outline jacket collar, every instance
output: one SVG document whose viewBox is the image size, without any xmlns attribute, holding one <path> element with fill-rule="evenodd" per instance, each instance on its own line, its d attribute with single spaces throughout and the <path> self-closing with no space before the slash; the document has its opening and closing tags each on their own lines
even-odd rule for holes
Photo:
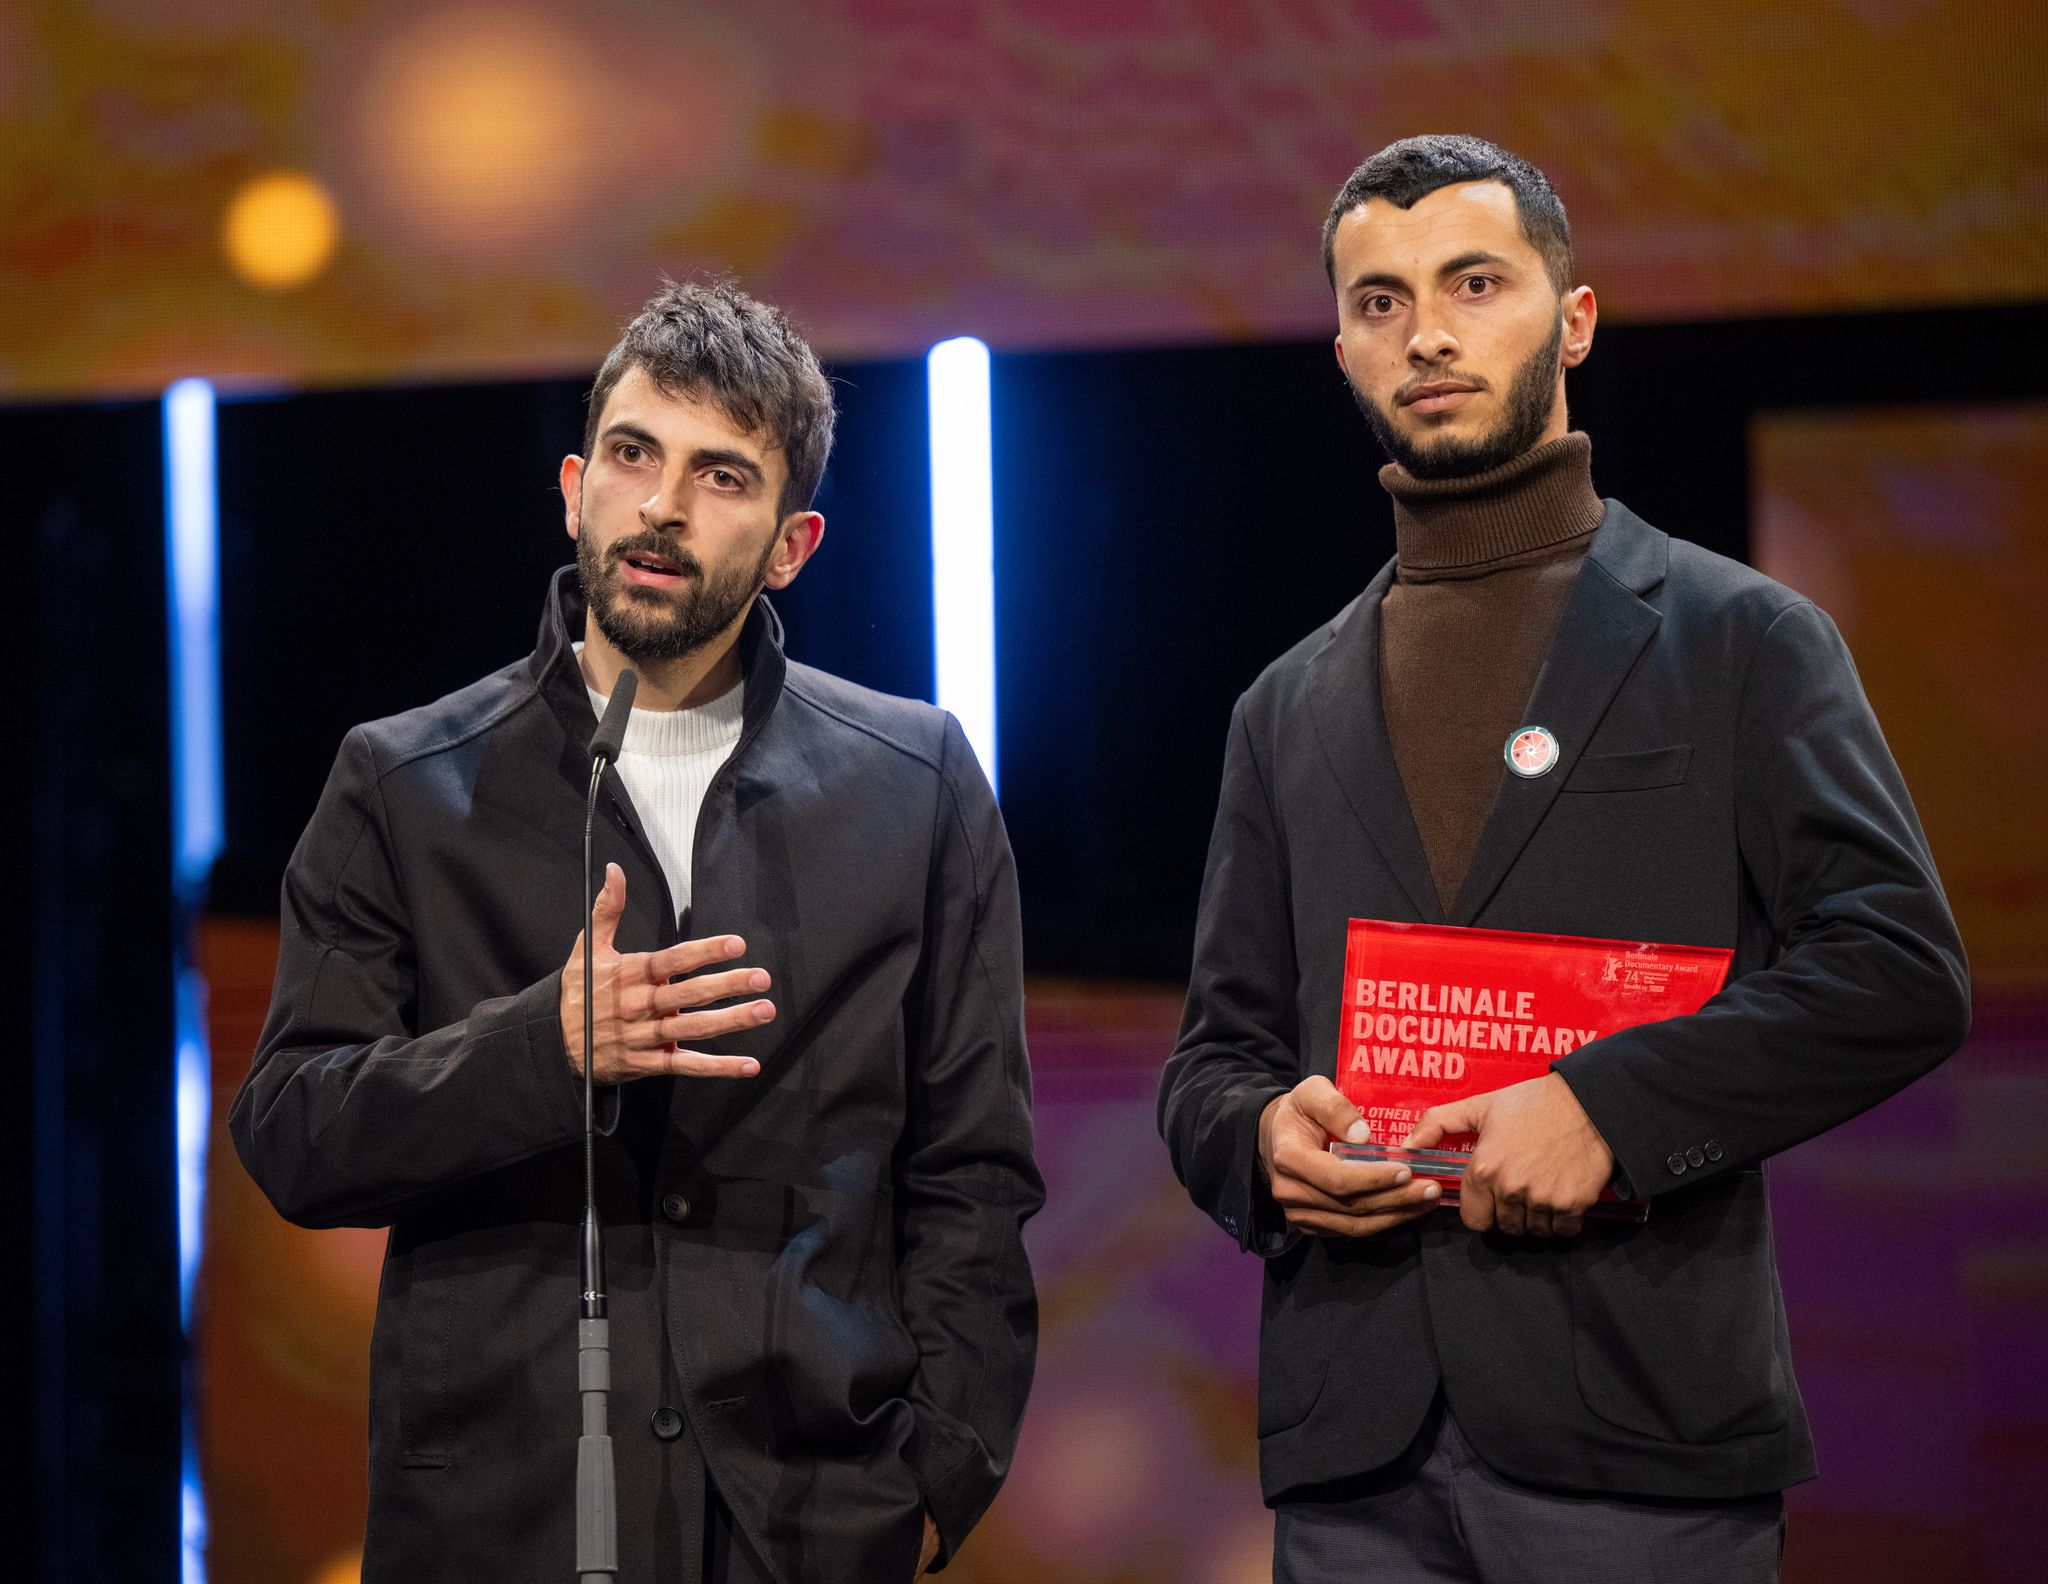
<svg viewBox="0 0 2048 1584">
<path fill-rule="evenodd" d="M 1360 826 L 1379 849 L 1421 921 L 1441 923 L 1441 910 L 1387 732 L 1379 666 L 1381 601 L 1395 578 L 1396 562 L 1390 561 L 1335 623 L 1328 642 L 1309 661 L 1307 678 L 1310 713 L 1326 762 Z"/>
<path fill-rule="evenodd" d="M 1437 896 L 1386 730 L 1379 666 L 1381 602 L 1396 570 L 1390 562 L 1337 621 L 1326 644 L 1310 659 L 1307 676 L 1310 712 L 1324 755 L 1348 803 L 1423 921 L 1471 924 L 1492 897 L 1551 806 L 1625 678 L 1663 619 L 1644 597 L 1664 581 L 1669 538 L 1611 499 L 1567 600 L 1520 724 L 1545 726 L 1559 742 L 1559 760 L 1547 774 L 1529 780 L 1506 772 L 1457 899 L 1446 915 Z"/>
<path fill-rule="evenodd" d="M 585 750 L 596 724 L 573 642 L 584 634 L 586 606 L 574 565 L 569 565 L 554 573 L 543 609 L 536 647 L 528 661 L 529 675 L 564 730 L 561 772 L 580 790 L 587 787 L 591 767 Z M 764 593 L 754 601 L 738 639 L 745 688 L 741 735 L 732 757 L 737 759 L 760 732 L 780 699 L 787 673 L 783 626 Z"/>
</svg>

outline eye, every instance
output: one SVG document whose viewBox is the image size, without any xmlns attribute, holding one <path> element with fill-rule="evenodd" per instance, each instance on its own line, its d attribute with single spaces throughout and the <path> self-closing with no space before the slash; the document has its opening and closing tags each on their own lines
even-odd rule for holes
<svg viewBox="0 0 2048 1584">
<path fill-rule="evenodd" d="M 1378 293 L 1365 298 L 1361 308 L 1370 317 L 1384 316 L 1392 313 L 1396 306 L 1396 301 L 1390 294 Z"/>
<path fill-rule="evenodd" d="M 1481 275 L 1468 276 L 1463 283 L 1469 296 L 1493 295 L 1499 283 L 1493 278 Z"/>
<path fill-rule="evenodd" d="M 707 477 L 717 489 L 730 491 L 742 489 L 744 481 L 735 473 L 725 468 L 716 468 L 709 470 Z"/>
<path fill-rule="evenodd" d="M 645 454 L 644 449 L 636 443 L 624 442 L 614 447 L 614 454 L 621 461 L 628 464 L 637 464 Z"/>
</svg>

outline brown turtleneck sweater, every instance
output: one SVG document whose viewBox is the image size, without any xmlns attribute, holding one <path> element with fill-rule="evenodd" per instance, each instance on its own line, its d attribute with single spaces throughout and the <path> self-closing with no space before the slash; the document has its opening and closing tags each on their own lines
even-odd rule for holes
<svg viewBox="0 0 2048 1584">
<path fill-rule="evenodd" d="M 1383 467 L 1379 479 L 1395 502 L 1397 577 L 1384 596 L 1381 617 L 1381 689 L 1391 745 L 1437 892 L 1447 910 L 1455 901 L 1505 773 L 1503 751 L 1511 730 L 1528 723 L 1522 717 L 1574 577 L 1605 510 L 1590 480 L 1590 439 L 1575 431 L 1485 473 L 1462 479 L 1418 480 L 1397 465 Z"/>
</svg>

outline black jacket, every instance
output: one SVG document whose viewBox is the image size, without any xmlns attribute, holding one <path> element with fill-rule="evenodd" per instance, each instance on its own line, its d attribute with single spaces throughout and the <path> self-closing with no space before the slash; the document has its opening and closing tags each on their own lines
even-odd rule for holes
<svg viewBox="0 0 2048 1584">
<path fill-rule="evenodd" d="M 1509 1477 L 1554 1489 L 1722 1499 L 1777 1489 L 1814 1473 L 1812 1444 L 1792 1374 L 1771 1242 L 1763 1160 L 1872 1106 L 1948 1056 L 1968 1028 L 1967 976 L 1960 944 L 1913 808 L 1837 632 L 1819 609 L 1760 574 L 1666 536 L 1610 501 L 1523 718 L 1553 731 L 1562 757 L 1542 778 L 1505 777 L 1459 898 L 1440 909 L 1385 731 L 1379 691 L 1379 608 L 1390 566 L 1344 612 L 1272 665 L 1240 701 L 1231 728 L 1183 1032 L 1162 1081 L 1159 1118 L 1178 1173 L 1198 1204 L 1247 1248 L 1266 1255 L 1258 1421 L 1266 1498 L 1373 1470 L 1401 1453 L 1439 1387 L 1485 1461 Z M 1356 916 L 1734 948 L 1730 984 L 1696 1015 L 1614 1034 L 1555 1062 L 1636 1187 L 1657 1197 L 1647 1226 L 1597 1222 L 1561 1243 L 1468 1234 L 1449 1212 L 1370 1240 L 1292 1236 L 1255 1177 L 1255 1124 L 1265 1102 L 1309 1074 L 1334 1075 L 1346 919 Z M 1870 1260 L 1910 1260 L 1910 1251 L 1870 1248 Z"/>
<path fill-rule="evenodd" d="M 607 1233 L 622 1578 L 676 1578 L 686 1459 L 648 1428 L 659 1406 L 684 1414 L 738 1525 L 783 1582 L 910 1579 L 928 1507 L 950 1554 L 991 1501 L 1007 1469 L 1033 1369 L 1036 1300 L 1019 1230 L 1044 1196 L 1032 1154 L 1015 873 L 992 793 L 952 717 L 784 662 L 777 619 L 762 601 L 744 628 L 745 707 L 741 742 L 708 791 L 696 835 L 692 908 L 680 930 L 659 865 L 614 774 L 600 803 L 595 860 L 619 862 L 629 879 L 621 951 L 734 931 L 773 978 L 778 1020 L 712 1047 L 761 1060 L 755 1080 L 645 1079 L 605 1093 L 598 1190 Z M 390 1225 L 373 1349 L 367 1581 L 560 1579 L 572 1575 L 582 1105 L 558 1026 L 559 973 L 582 923 L 581 834 L 593 716 L 569 638 L 583 627 L 580 593 L 558 574 L 534 655 L 430 706 L 352 730 L 284 881 L 281 957 L 270 1016 L 229 1125 L 244 1163 L 283 1215 L 305 1226 Z"/>
</svg>

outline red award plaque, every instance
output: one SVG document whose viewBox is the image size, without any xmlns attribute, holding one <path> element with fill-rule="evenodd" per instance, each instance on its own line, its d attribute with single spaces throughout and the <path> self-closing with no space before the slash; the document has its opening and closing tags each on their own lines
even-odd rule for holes
<svg viewBox="0 0 2048 1584">
<path fill-rule="evenodd" d="M 1618 1030 L 1695 1012 L 1723 986 L 1733 955 L 1724 949 L 1353 919 L 1349 922 L 1337 1071 L 1338 1088 L 1360 1109 L 1372 1133 L 1369 1145 L 1333 1147 L 1348 1159 L 1400 1159 L 1419 1174 L 1445 1179 L 1447 1204 L 1475 1136 L 1449 1135 L 1430 1151 L 1406 1151 L 1399 1148 L 1424 1111 L 1436 1105 L 1543 1076 L 1553 1060 Z"/>
</svg>

